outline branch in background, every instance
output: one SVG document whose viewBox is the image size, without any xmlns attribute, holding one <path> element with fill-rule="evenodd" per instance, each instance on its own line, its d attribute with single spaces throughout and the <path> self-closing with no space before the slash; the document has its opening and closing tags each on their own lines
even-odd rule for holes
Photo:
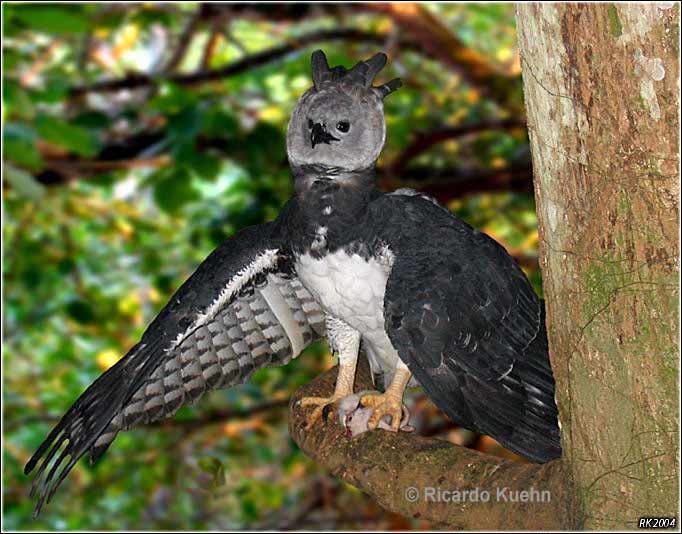
<svg viewBox="0 0 682 534">
<path fill-rule="evenodd" d="M 256 19 L 260 21 L 269 21 L 299 23 L 304 19 L 316 16 L 342 16 L 348 13 L 348 6 L 341 3 L 324 2 L 314 3 L 287 3 L 283 2 L 271 3 L 252 2 L 252 3 L 209 4 L 215 12 L 232 18 L 249 19 Z"/>
<path fill-rule="evenodd" d="M 166 428 L 181 428 L 187 431 L 195 430 L 211 424 L 219 423 L 234 419 L 246 419 L 261 413 L 268 412 L 285 408 L 288 404 L 288 399 L 276 399 L 278 400 L 269 401 L 254 405 L 250 407 L 241 409 L 228 409 L 210 412 L 199 418 L 181 420 L 183 419 L 172 418 L 153 422 L 148 426 L 160 426 Z"/>
<path fill-rule="evenodd" d="M 263 51 L 243 58 L 218 69 L 205 70 L 187 74 L 171 74 L 153 75 L 142 73 L 135 73 L 119 79 L 105 80 L 91 84 L 73 87 L 69 93 L 74 97 L 91 92 L 111 92 L 126 89 L 134 89 L 148 86 L 163 81 L 171 82 L 182 85 L 189 85 L 218 80 L 239 74 L 256 67 L 264 65 L 283 58 L 313 43 L 327 41 L 338 40 L 361 41 L 381 44 L 386 40 L 387 36 L 383 34 L 362 31 L 350 28 L 346 29 L 323 30 L 305 34 L 286 44 Z M 410 43 L 404 43 L 405 47 L 415 48 Z"/>
<path fill-rule="evenodd" d="M 513 120 L 468 125 L 425 133 L 417 137 L 388 168 L 378 169 L 379 187 L 386 191 L 408 186 L 423 191 L 443 202 L 474 193 L 503 191 L 532 192 L 532 171 L 530 162 L 521 161 L 500 169 L 483 169 L 456 167 L 438 169 L 427 166 L 405 166 L 409 160 L 436 143 L 449 138 L 494 128 L 507 128 L 522 125 Z M 57 185 L 84 176 L 113 170 L 163 166 L 171 164 L 170 156 L 158 153 L 152 157 L 138 158 L 139 154 L 163 140 L 164 132 L 142 132 L 104 146 L 95 160 L 82 159 L 65 153 L 61 158 L 47 152 L 42 155 L 46 165 L 44 172 L 37 175 L 37 180 L 44 185 Z M 199 136 L 196 147 L 200 150 L 209 150 L 221 152 L 227 157 L 235 156 L 226 151 L 224 140 L 220 138 L 207 138 Z"/>
<path fill-rule="evenodd" d="M 207 70 L 210 66 L 211 59 L 214 55 L 223 33 L 221 26 L 223 21 L 217 20 L 212 26 L 208 40 L 202 53 L 202 57 L 200 63 L 199 70 Z"/>
<path fill-rule="evenodd" d="M 250 407 L 241 409 L 229 409 L 209 412 L 200 417 L 191 419 L 180 419 L 174 418 L 155 421 L 147 425 L 147 427 L 177 428 L 189 431 L 196 430 L 205 426 L 234 419 L 245 419 L 261 413 L 282 409 L 288 406 L 288 399 L 279 399 L 254 405 Z M 7 432 L 29 424 L 40 423 L 56 424 L 59 420 L 61 416 L 47 415 L 29 416 L 11 421 L 7 421 L 5 425 Z"/>
<path fill-rule="evenodd" d="M 434 522 L 438 527 L 458 529 L 561 529 L 566 523 L 570 496 L 560 460 L 541 465 L 522 463 L 483 454 L 443 441 L 410 434 L 381 431 L 368 432 L 352 440 L 345 436 L 343 430 L 336 422 L 320 423 L 309 431 L 304 431 L 306 411 L 295 404 L 304 396 L 328 396 L 333 391 L 337 373 L 335 367 L 298 390 L 292 397 L 289 407 L 289 430 L 291 436 L 304 453 L 337 477 L 367 493 L 384 508 L 407 517 L 420 518 Z M 426 488 L 448 490 L 490 492 L 490 502 L 433 502 L 423 497 Z M 498 487 L 508 495 L 516 491 L 548 491 L 550 496 L 548 502 L 507 502 L 497 497 Z M 372 389 L 368 366 L 364 357 L 360 363 L 356 379 L 356 390 Z M 420 493 L 414 501 L 412 497 L 412 487 Z"/>
<path fill-rule="evenodd" d="M 166 64 L 162 69 L 164 73 L 171 73 L 176 70 L 183 60 L 196 33 L 202 24 L 205 16 L 203 6 L 200 6 L 195 12 L 191 14 L 183 29 L 178 37 L 177 46 Z"/>
<path fill-rule="evenodd" d="M 48 171 L 65 176 L 76 176 L 86 174 L 94 174 L 117 170 L 169 166 L 173 160 L 167 154 L 146 158 L 137 158 L 118 160 L 94 160 L 46 159 L 45 164 Z"/>
<path fill-rule="evenodd" d="M 423 166 L 407 168 L 397 175 L 378 169 L 379 179 L 378 185 L 381 190 L 388 191 L 408 187 L 427 193 L 443 203 L 472 194 L 509 191 L 532 193 L 532 170 L 530 164 L 518 164 L 500 169 L 485 170 L 456 167 L 438 168 Z M 47 167 L 36 176 L 36 180 L 43 185 L 50 186 L 65 184 L 80 177 L 111 171 L 149 167 L 161 167 L 173 164 L 170 156 L 164 154 L 147 158 L 131 158 L 107 160 L 91 160 L 67 158 L 63 159 L 55 158 L 44 159 Z"/>
<path fill-rule="evenodd" d="M 418 133 L 413 140 L 399 155 L 390 165 L 387 171 L 390 174 L 399 174 L 408 162 L 429 149 L 433 146 L 447 140 L 461 137 L 463 136 L 490 130 L 507 130 L 513 128 L 525 128 L 525 123 L 515 119 L 498 121 L 482 121 L 478 123 L 461 125 L 453 127 L 449 127 L 426 132 Z"/>
<path fill-rule="evenodd" d="M 517 75 L 509 75 L 493 67 L 486 58 L 466 45 L 455 35 L 434 15 L 422 4 L 396 2 L 392 3 L 364 3 L 365 8 L 391 16 L 422 49 L 427 55 L 440 60 L 458 71 L 468 83 L 516 117 L 523 117 L 524 113 L 522 100 L 519 96 L 521 92 L 521 78 Z"/>
<path fill-rule="evenodd" d="M 517 163 L 501 169 L 484 170 L 458 167 L 452 167 L 439 169 L 423 166 L 412 166 L 404 170 L 397 176 L 380 173 L 379 188 L 385 191 L 394 190 L 403 187 L 410 187 L 430 195 L 442 203 L 471 194 L 490 192 L 499 192 L 508 191 L 532 193 L 533 189 L 532 174 L 532 168 L 530 163 Z"/>
<path fill-rule="evenodd" d="M 520 99 L 520 77 L 518 73 L 507 73 L 500 69 L 496 69 L 485 57 L 467 46 L 440 21 L 423 6 L 418 4 L 398 2 L 394 3 L 361 3 L 353 6 L 367 11 L 387 15 L 397 22 L 405 32 L 414 38 L 409 43 L 410 48 L 416 48 L 429 57 L 441 61 L 457 70 L 467 82 L 498 103 L 501 107 L 509 109 L 514 116 L 523 117 L 524 111 Z M 211 4 L 214 11 L 225 16 L 284 22 L 299 22 L 306 17 L 328 15 L 342 17 L 347 14 L 347 6 L 342 4 L 328 3 L 306 4 L 253 4 Z M 382 39 L 373 41 L 382 45 L 386 42 Z"/>
<path fill-rule="evenodd" d="M 397 46 L 407 49 L 415 49 L 458 70 L 466 81 L 503 107 L 510 110 L 514 116 L 524 116 L 518 104 L 519 98 L 520 77 L 507 75 L 494 69 L 485 58 L 465 45 L 422 6 L 410 4 L 370 4 L 363 5 L 368 9 L 385 13 L 393 17 L 416 41 L 402 39 Z M 338 40 L 362 41 L 383 46 L 392 37 L 388 34 L 368 32 L 350 28 L 316 31 L 299 37 L 286 44 L 245 57 L 221 68 L 209 70 L 201 69 L 191 74 L 174 74 L 167 72 L 162 75 L 135 73 L 119 79 L 105 80 L 91 84 L 73 87 L 70 92 L 73 97 L 92 92 L 110 92 L 126 89 L 134 89 L 154 84 L 164 80 L 183 85 L 189 85 L 218 80 L 235 75 L 282 58 L 315 42 Z M 217 8 L 202 8 L 188 26 L 191 31 L 192 23 L 204 20 Z M 182 46 L 175 54 L 184 53 Z M 287 16 L 291 10 L 285 10 Z"/>
</svg>

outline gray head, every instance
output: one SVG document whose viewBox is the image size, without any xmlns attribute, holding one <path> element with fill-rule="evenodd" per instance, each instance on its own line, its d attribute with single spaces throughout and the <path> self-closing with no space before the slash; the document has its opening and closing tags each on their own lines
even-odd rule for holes
<svg viewBox="0 0 682 534">
<path fill-rule="evenodd" d="M 312 53 L 312 73 L 314 86 L 304 93 L 298 102 L 289 122 L 287 136 L 287 148 L 290 165 L 295 168 L 309 165 L 352 171 L 369 169 L 373 167 L 383 147 L 386 135 L 383 108 L 383 98 L 401 86 L 399 78 L 382 85 L 373 87 L 374 78 L 386 64 L 387 56 L 381 52 L 366 61 L 361 61 L 349 70 L 339 65 L 330 69 L 325 55 L 320 49 Z"/>
</svg>

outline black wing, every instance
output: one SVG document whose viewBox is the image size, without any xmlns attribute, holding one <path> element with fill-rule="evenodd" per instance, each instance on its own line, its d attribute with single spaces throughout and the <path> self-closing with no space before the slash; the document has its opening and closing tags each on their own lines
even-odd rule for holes
<svg viewBox="0 0 682 534">
<path fill-rule="evenodd" d="M 388 235 L 386 240 L 394 253 L 395 258 L 386 288 L 384 310 L 386 330 L 399 355 L 437 406 L 460 425 L 492 436 L 506 447 L 534 461 L 544 462 L 561 455 L 554 391 L 555 386 L 549 359 L 544 319 L 544 308 L 523 272 L 502 246 L 489 237 L 457 219 L 443 208 L 418 197 L 386 197 L 383 214 L 398 211 L 401 222 L 399 239 Z"/>
<path fill-rule="evenodd" d="M 39 465 L 30 495 L 39 494 L 35 514 L 39 513 L 44 501 L 49 500 L 78 459 L 89 451 L 91 463 L 101 456 L 120 430 L 170 416 L 182 406 L 192 402 L 209 389 L 226 388 L 246 381 L 253 371 L 268 365 L 282 365 L 297 355 L 313 340 L 324 334 L 324 318 L 321 310 L 293 273 L 290 259 L 275 236 L 274 222 L 243 230 L 217 248 L 181 287 L 148 328 L 139 342 L 115 365 L 100 376 L 73 404 L 26 465 L 26 475 Z"/>
</svg>

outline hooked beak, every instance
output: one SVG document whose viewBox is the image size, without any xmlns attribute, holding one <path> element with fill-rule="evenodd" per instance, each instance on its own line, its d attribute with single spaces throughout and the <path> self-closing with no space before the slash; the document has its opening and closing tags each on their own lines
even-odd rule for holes
<svg viewBox="0 0 682 534">
<path fill-rule="evenodd" d="M 339 141 L 339 139 L 328 133 L 325 126 L 319 123 L 315 123 L 312 128 L 310 136 L 311 144 L 312 148 L 315 148 L 316 144 L 322 144 L 320 143 L 330 144 L 331 141 Z"/>
</svg>

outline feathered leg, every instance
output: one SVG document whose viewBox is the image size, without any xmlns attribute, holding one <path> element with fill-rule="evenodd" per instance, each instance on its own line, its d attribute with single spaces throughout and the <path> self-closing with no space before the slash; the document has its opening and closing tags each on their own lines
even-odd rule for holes
<svg viewBox="0 0 682 534">
<path fill-rule="evenodd" d="M 328 339 L 331 350 L 339 355 L 339 369 L 334 393 L 329 397 L 305 397 L 300 400 L 300 407 L 315 406 L 313 411 L 306 417 L 306 428 L 310 428 L 321 418 L 325 407 L 353 393 L 353 389 L 360 342 L 360 334 L 344 322 L 328 315 L 326 322 Z M 330 413 L 335 414 L 335 410 Z"/>
</svg>

